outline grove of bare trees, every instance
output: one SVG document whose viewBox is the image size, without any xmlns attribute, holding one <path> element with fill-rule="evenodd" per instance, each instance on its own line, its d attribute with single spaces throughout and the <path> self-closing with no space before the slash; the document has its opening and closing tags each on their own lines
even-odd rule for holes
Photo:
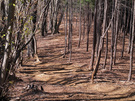
<svg viewBox="0 0 135 101">
<path fill-rule="evenodd" d="M 89 59 L 90 63 L 88 69 L 93 72 L 90 78 L 92 83 L 98 72 L 100 65 L 101 56 L 103 56 L 104 61 L 103 68 L 104 70 L 106 67 L 106 63 L 109 58 L 109 71 L 113 70 L 113 66 L 116 65 L 117 61 L 115 61 L 119 58 L 123 58 L 125 54 L 129 54 L 130 60 L 129 69 L 129 73 L 127 79 L 129 82 L 132 78 L 132 76 L 134 53 L 135 16 L 135 0 L 1 0 L 0 3 L 0 98 L 6 95 L 6 93 L 8 90 L 9 83 L 8 80 L 9 76 L 13 75 L 15 76 L 16 69 L 22 64 L 24 51 L 22 50 L 27 50 L 28 57 L 36 57 L 37 62 L 40 61 L 38 57 L 37 48 L 37 44 L 36 35 L 44 37 L 51 34 L 54 35 L 60 33 L 59 28 L 63 20 L 64 21 L 65 47 L 63 57 L 64 59 L 67 55 L 69 58 L 69 62 L 73 61 L 72 60 L 72 46 L 73 34 L 74 30 L 73 27 L 78 25 L 73 25 L 73 21 L 80 22 L 78 27 L 79 31 L 78 36 L 78 48 L 81 48 L 81 42 L 86 40 L 86 51 L 91 51 L 91 54 L 87 54 L 92 57 Z M 117 48 L 118 40 L 120 40 L 120 36 L 122 38 L 121 51 L 121 56 L 119 57 L 117 55 Z M 126 36 L 129 37 L 128 43 L 128 47 L 125 47 L 126 39 L 125 41 Z M 92 50 L 89 50 L 90 42 L 92 41 Z M 91 40 L 89 36 L 94 36 Z M 111 37 L 111 40 L 108 38 Z"/>
</svg>

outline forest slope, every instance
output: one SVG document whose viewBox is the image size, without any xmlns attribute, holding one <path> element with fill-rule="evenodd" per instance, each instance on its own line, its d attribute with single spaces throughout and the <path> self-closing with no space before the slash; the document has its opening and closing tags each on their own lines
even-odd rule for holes
<svg viewBox="0 0 135 101">
<path fill-rule="evenodd" d="M 117 100 L 125 101 L 130 100 L 135 100 L 135 90 L 134 83 L 135 77 L 133 74 L 133 78 L 131 82 L 127 82 L 128 73 L 129 69 L 129 54 L 125 53 L 123 59 L 117 59 L 116 64 L 117 65 L 113 66 L 113 70 L 109 71 L 109 56 L 106 68 L 107 69 L 102 69 L 102 64 L 104 60 L 105 59 L 101 59 L 100 67 L 96 78 L 94 83 L 92 85 L 90 81 L 91 73 L 88 69 L 91 54 L 92 42 L 90 43 L 89 52 L 86 52 L 86 43 L 84 38 L 84 40 L 81 44 L 81 48 L 77 48 L 78 40 L 78 28 L 77 30 L 75 25 L 73 29 L 74 30 L 73 37 L 73 45 L 72 62 L 70 63 L 67 61 L 69 60 L 68 55 L 64 58 L 63 59 L 64 49 L 64 31 L 63 25 L 61 25 L 60 32 L 60 34 L 50 35 L 44 38 L 40 36 L 37 36 L 38 48 L 38 54 L 39 58 L 41 61 L 40 63 L 36 63 L 34 58 L 29 59 L 25 56 L 24 63 L 23 61 L 23 66 L 17 70 L 16 76 L 21 79 L 23 80 L 21 81 L 16 81 L 13 86 L 14 87 L 10 87 L 9 94 L 10 99 L 16 99 L 29 101 L 33 101 L 56 100 L 91 100 Z M 121 39 L 120 37 L 118 44 L 118 51 L 117 56 L 119 57 L 121 50 Z M 37 90 L 30 89 L 26 90 L 27 86 L 29 85 L 34 85 L 34 89 L 37 85 Z M 92 34 L 90 34 L 90 40 L 92 40 Z M 104 58 L 104 51 L 103 54 L 102 58 Z M 128 37 L 126 37 L 126 40 L 128 40 Z M 111 37 L 110 35 L 109 40 Z M 44 90 L 41 89 L 43 88 Z"/>
</svg>

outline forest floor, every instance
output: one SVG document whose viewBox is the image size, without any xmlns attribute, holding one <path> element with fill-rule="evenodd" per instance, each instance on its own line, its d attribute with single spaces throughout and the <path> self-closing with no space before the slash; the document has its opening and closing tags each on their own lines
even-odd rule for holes
<svg viewBox="0 0 135 101">
<path fill-rule="evenodd" d="M 88 70 L 92 49 L 92 32 L 91 30 L 90 39 L 90 43 L 89 52 L 86 52 L 86 36 L 85 38 L 81 43 L 81 47 L 79 48 L 77 47 L 78 43 L 78 29 L 76 29 L 76 24 L 73 28 L 73 45 L 72 62 L 69 63 L 69 55 L 66 55 L 65 59 L 64 57 L 63 59 L 64 51 L 64 43 L 65 45 L 64 38 L 64 30 L 63 25 L 61 25 L 60 32 L 59 34 L 51 35 L 49 35 L 44 38 L 37 34 L 38 55 L 41 62 L 36 62 L 34 58 L 32 58 L 28 59 L 25 54 L 24 59 L 23 66 L 18 69 L 16 73 L 16 76 L 21 80 L 14 82 L 14 84 L 10 87 L 8 97 L 13 100 L 26 101 L 33 101 L 62 100 L 80 100 L 84 101 L 87 100 L 94 101 L 92 100 L 99 101 L 97 100 L 122 101 L 135 100 L 135 71 L 133 68 L 133 77 L 131 82 L 127 82 L 128 75 L 129 69 L 129 65 L 130 61 L 129 56 L 126 51 L 128 43 L 128 36 L 126 36 L 126 45 L 125 49 L 124 56 L 122 59 L 120 58 L 122 47 L 122 35 L 119 39 L 118 44 L 118 50 L 116 64 L 111 72 L 109 69 L 110 57 L 110 55 L 108 57 L 106 68 L 107 69 L 103 69 L 103 66 L 105 49 L 103 50 L 103 54 L 97 76 L 93 84 L 92 84 L 90 80 L 92 72 Z M 27 89 L 29 85 L 34 85 L 34 89 Z M 109 38 L 109 44 L 110 44 L 111 36 Z M 109 54 L 110 54 L 110 46 L 109 47 Z M 40 90 L 43 88 L 45 90 Z"/>
</svg>

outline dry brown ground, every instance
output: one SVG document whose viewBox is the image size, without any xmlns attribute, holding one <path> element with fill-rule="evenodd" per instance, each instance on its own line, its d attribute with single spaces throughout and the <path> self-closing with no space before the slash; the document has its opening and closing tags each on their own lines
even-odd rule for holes
<svg viewBox="0 0 135 101">
<path fill-rule="evenodd" d="M 134 84 L 135 78 L 134 73 L 135 71 L 133 71 L 133 78 L 131 82 L 127 82 L 128 73 L 129 69 L 129 56 L 130 55 L 125 52 L 124 54 L 124 58 L 120 59 L 121 46 L 121 42 L 122 38 L 121 37 L 118 45 L 118 49 L 116 65 L 114 66 L 112 71 L 109 71 L 109 66 L 110 56 L 108 58 L 106 69 L 102 69 L 104 55 L 102 57 L 97 77 L 92 85 L 90 82 L 91 73 L 92 72 L 88 71 L 88 66 L 90 61 L 92 46 L 92 34 L 90 34 L 90 43 L 89 52 L 86 52 L 86 38 L 82 41 L 81 46 L 81 48 L 77 48 L 78 40 L 78 29 L 76 29 L 76 25 L 72 27 L 74 32 L 73 35 L 73 46 L 72 63 L 68 63 L 69 57 L 67 54 L 66 58 L 63 58 L 64 50 L 64 31 L 63 26 L 62 24 L 60 31 L 62 33 L 58 34 L 54 35 L 55 36 L 50 35 L 44 38 L 40 37 L 42 36 L 37 36 L 38 48 L 38 55 L 40 59 L 41 63 L 37 63 L 36 64 L 35 59 L 28 59 L 25 56 L 25 60 L 22 67 L 17 70 L 16 76 L 21 79 L 22 79 L 22 81 L 18 81 L 14 83 L 14 85 L 10 88 L 9 93 L 9 97 L 12 99 L 18 99 L 21 101 L 35 101 L 58 100 L 81 100 L 83 101 L 88 100 L 92 101 L 93 100 L 97 101 L 99 100 L 122 101 L 135 100 L 135 88 Z M 33 84 L 37 86 L 38 90 L 29 90 L 27 91 L 23 89 L 29 84 Z M 126 45 L 125 50 L 127 49 L 128 36 L 127 38 L 126 36 Z M 41 85 L 45 91 L 41 91 L 40 89 Z M 110 37 L 109 37 L 109 41 L 112 38 Z M 110 50 L 109 49 L 109 53 L 110 55 Z M 104 54 L 104 50 L 103 53 Z"/>
</svg>

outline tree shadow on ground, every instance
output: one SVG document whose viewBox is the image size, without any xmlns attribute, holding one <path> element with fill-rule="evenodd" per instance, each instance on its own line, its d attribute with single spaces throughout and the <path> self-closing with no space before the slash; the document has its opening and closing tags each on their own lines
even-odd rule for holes
<svg viewBox="0 0 135 101">
<path fill-rule="evenodd" d="M 48 100 L 63 101 L 82 101 L 80 100 L 85 101 L 90 101 L 88 100 L 93 101 L 93 100 L 97 101 L 99 100 L 103 101 L 107 100 L 105 101 L 114 100 L 120 100 L 131 97 L 135 96 L 135 92 L 131 92 L 129 91 L 128 93 L 115 95 L 115 94 L 111 96 L 108 96 L 108 94 L 106 94 L 110 92 L 99 93 L 100 92 L 95 92 L 87 93 L 89 92 L 84 92 L 76 91 L 78 92 L 73 91 L 67 92 L 59 92 L 53 93 L 52 91 L 52 93 L 44 91 L 38 90 L 36 91 L 30 91 L 25 93 L 20 96 L 21 100 L 28 98 L 29 98 L 28 100 L 36 101 L 37 100 Z M 34 99 L 31 97 L 35 96 Z M 118 87 L 117 89 L 113 89 L 115 90 L 119 89 Z M 109 91 L 111 92 L 113 91 Z"/>
</svg>

